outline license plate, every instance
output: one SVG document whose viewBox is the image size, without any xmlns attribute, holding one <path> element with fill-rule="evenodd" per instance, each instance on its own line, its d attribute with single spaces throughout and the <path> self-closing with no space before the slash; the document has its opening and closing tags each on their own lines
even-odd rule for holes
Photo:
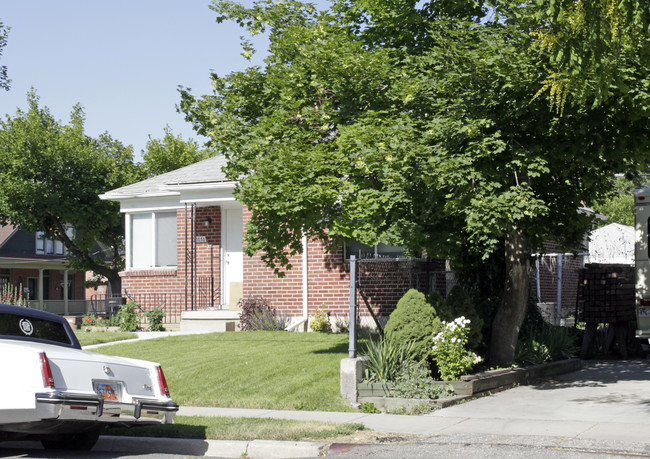
<svg viewBox="0 0 650 459">
<path fill-rule="evenodd" d="M 105 400 L 110 401 L 119 401 L 121 387 L 119 383 L 109 382 L 93 382 L 94 390 L 99 396 Z"/>
<path fill-rule="evenodd" d="M 638 312 L 638 316 L 641 317 L 650 317 L 650 309 L 643 308 L 639 308 Z"/>
</svg>

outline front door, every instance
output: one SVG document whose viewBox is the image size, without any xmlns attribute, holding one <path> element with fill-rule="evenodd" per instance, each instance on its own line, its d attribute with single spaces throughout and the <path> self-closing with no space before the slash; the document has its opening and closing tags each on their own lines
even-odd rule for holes
<svg viewBox="0 0 650 459">
<path fill-rule="evenodd" d="M 223 210 L 222 217 L 223 224 L 222 233 L 223 243 L 222 289 L 223 295 L 222 304 L 222 308 L 227 309 L 234 310 L 238 309 L 237 303 L 243 297 L 243 217 L 242 208 L 227 208 Z"/>
</svg>

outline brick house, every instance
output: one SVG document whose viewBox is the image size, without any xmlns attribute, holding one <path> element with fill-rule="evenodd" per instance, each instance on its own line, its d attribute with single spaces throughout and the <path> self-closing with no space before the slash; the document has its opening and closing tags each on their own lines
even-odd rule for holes
<svg viewBox="0 0 650 459">
<path fill-rule="evenodd" d="M 213 317 L 226 322 L 238 319 L 238 301 L 243 297 L 260 296 L 291 318 L 294 326 L 301 326 L 320 307 L 336 317 L 348 314 L 350 290 L 348 251 L 380 263 L 364 263 L 359 270 L 363 273 L 375 272 L 366 281 L 364 288 L 366 300 L 358 298 L 361 305 L 367 301 L 378 315 L 388 315 L 406 290 L 415 283 L 429 282 L 434 268 L 444 270 L 444 265 L 404 258 L 399 248 L 382 245 L 370 247 L 359 244 L 331 253 L 318 241 L 303 239 L 303 254 L 291 258 L 293 268 L 281 279 L 263 264 L 259 255 L 250 257 L 243 254 L 243 230 L 252 213 L 233 198 L 236 183 L 227 179 L 221 170 L 227 160 L 222 156 L 217 156 L 192 165 L 105 193 L 100 198 L 119 202 L 126 222 L 126 268 L 120 274 L 125 295 L 136 300 L 143 308 L 165 307 L 168 317 L 182 317 L 182 322 Z"/>
<path fill-rule="evenodd" d="M 69 269 L 66 251 L 61 242 L 45 238 L 42 233 L 30 233 L 18 227 L 9 225 L 0 227 L 0 289 L 9 286 L 13 288 L 21 288 L 25 297 L 29 300 L 30 306 L 60 314 L 84 314 L 87 309 L 85 286 L 85 273 Z"/>
</svg>

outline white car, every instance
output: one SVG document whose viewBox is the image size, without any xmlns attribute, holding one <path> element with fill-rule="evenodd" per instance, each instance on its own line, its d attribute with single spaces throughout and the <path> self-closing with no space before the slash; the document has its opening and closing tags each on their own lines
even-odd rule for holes
<svg viewBox="0 0 650 459">
<path fill-rule="evenodd" d="M 67 321 L 60 316 L 39 310 L 9 305 L 0 304 L 0 440 L 39 439 L 46 449 L 69 449 L 86 450 L 92 448 L 104 427 L 109 423 L 132 425 L 147 423 L 173 423 L 178 406 L 169 396 L 169 390 L 160 365 L 147 361 L 109 356 L 83 350 Z"/>
</svg>

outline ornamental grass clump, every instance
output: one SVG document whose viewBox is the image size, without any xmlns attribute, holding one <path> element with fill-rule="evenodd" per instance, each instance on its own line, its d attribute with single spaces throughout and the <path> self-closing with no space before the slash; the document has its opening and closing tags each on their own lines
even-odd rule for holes
<svg viewBox="0 0 650 459">
<path fill-rule="evenodd" d="M 481 362 L 481 358 L 467 348 L 468 340 L 470 320 L 462 316 L 450 322 L 443 322 L 444 329 L 433 337 L 432 355 L 437 365 L 441 379 L 447 381 L 456 380 L 461 376 L 465 374 L 475 365 Z"/>
<path fill-rule="evenodd" d="M 375 339 L 370 339 L 362 353 L 368 359 L 365 363 L 365 380 L 369 382 L 385 382 L 394 381 L 397 376 L 400 372 L 404 364 L 414 360 L 415 352 L 415 347 L 413 341 L 400 341 L 389 335 L 385 335 Z"/>
</svg>

